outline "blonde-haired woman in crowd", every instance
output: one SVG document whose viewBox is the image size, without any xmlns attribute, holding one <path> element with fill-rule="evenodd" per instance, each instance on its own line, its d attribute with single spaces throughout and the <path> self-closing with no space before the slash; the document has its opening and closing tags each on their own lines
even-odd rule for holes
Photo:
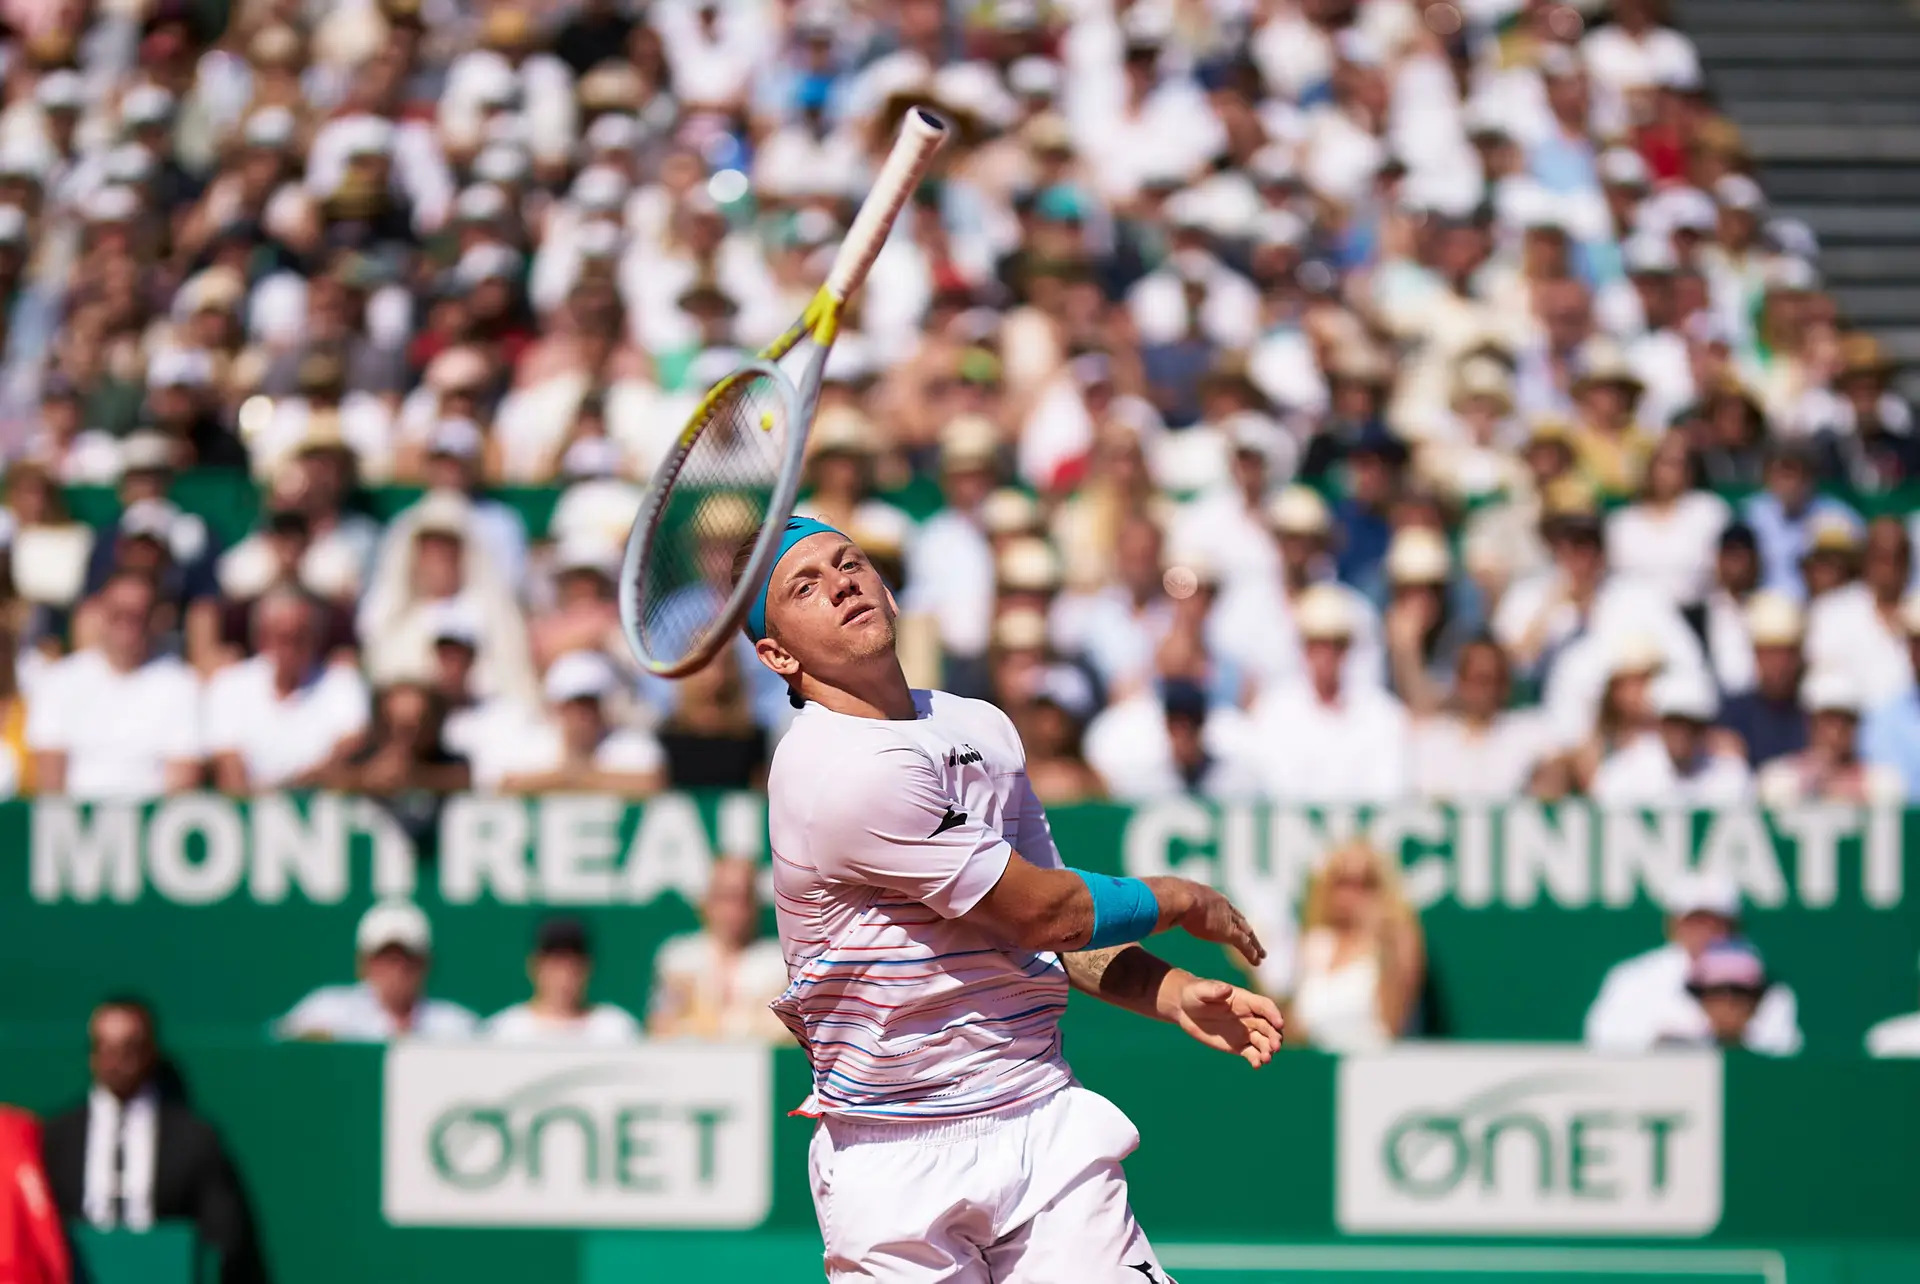
<svg viewBox="0 0 1920 1284">
<path fill-rule="evenodd" d="M 1309 1045 L 1333 1052 L 1358 1052 L 1381 1048 L 1405 1032 L 1425 982 L 1425 949 L 1419 918 L 1404 895 L 1397 862 L 1360 839 L 1336 846 L 1309 885 L 1287 1020 L 1289 1037 L 1303 1038 Z"/>
</svg>

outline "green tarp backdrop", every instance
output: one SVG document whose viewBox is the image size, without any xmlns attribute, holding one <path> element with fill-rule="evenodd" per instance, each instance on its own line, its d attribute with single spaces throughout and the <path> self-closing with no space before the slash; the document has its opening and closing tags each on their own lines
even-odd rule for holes
<svg viewBox="0 0 1920 1284">
<path fill-rule="evenodd" d="M 693 904 L 716 852 L 765 857 L 764 799 L 742 795 L 670 796 L 632 807 L 602 796 L 455 797 L 417 847 L 374 801 L 325 795 L 237 801 L 195 794 L 140 808 L 48 801 L 0 805 L 0 1030 L 72 1029 L 101 994 L 134 988 L 152 998 L 169 1028 L 258 1028 L 315 986 L 351 977 L 353 921 L 376 895 L 411 895 L 430 911 L 436 934 L 435 993 L 488 1013 L 525 997 L 524 949 L 539 918 L 562 909 L 587 917 L 599 934 L 599 998 L 643 1009 L 653 951 L 666 935 L 694 927 Z M 1433 969 L 1425 1019 L 1432 1034 L 1475 1039 L 1572 1040 L 1607 966 L 1659 942 L 1660 918 L 1650 893 L 1685 865 L 1724 869 L 1745 889 L 1749 929 L 1777 976 L 1796 987 L 1810 1054 L 1852 1056 L 1872 1022 L 1916 1007 L 1920 950 L 1920 843 L 1909 841 L 1920 814 L 1817 806 L 1776 813 L 1603 813 L 1579 804 L 1452 811 L 1422 804 L 1375 813 L 1204 805 L 1181 800 L 1133 809 L 1103 804 L 1054 809 L 1053 833 L 1070 863 L 1139 874 L 1173 871 L 1220 884 L 1263 920 L 1283 919 L 1329 839 L 1361 829 L 1401 853 L 1409 892 L 1422 907 Z M 1217 950 L 1169 939 L 1178 960 L 1217 973 L 1225 964 Z"/>
</svg>

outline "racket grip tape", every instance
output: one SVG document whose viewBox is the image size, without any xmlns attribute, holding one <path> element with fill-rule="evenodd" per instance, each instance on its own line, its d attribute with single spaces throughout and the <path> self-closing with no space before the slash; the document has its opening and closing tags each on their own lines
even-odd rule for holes
<svg viewBox="0 0 1920 1284">
<path fill-rule="evenodd" d="M 900 133 L 837 254 L 823 289 L 837 301 L 844 303 L 863 282 L 899 212 L 913 192 L 949 132 L 946 124 L 927 110 L 917 107 L 907 110 Z"/>
</svg>

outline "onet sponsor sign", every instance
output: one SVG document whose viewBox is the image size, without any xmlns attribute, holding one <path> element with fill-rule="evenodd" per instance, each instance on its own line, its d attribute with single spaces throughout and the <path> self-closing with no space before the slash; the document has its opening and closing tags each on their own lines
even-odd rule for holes
<svg viewBox="0 0 1920 1284">
<path fill-rule="evenodd" d="M 1337 1220 L 1349 1233 L 1669 1235 L 1702 1236 L 1718 1226 L 1722 1209 L 1722 1062 L 1716 1053 L 1673 1052 L 1638 1058 L 1600 1057 L 1575 1048 L 1504 1046 L 1408 1048 L 1344 1059 L 1338 1071 Z"/>
<path fill-rule="evenodd" d="M 752 1227 L 764 1220 L 771 1198 L 770 1052 L 763 1047 L 738 1045 L 643 1047 L 628 1049 L 500 1048 L 401 1043 L 388 1050 L 385 1066 L 383 1208 L 389 1224 L 410 1226 L 685 1227 Z"/>
</svg>

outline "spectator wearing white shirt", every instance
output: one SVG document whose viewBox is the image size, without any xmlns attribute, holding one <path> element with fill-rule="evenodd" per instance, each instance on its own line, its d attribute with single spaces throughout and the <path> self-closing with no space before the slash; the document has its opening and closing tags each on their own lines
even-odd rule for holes
<svg viewBox="0 0 1920 1284">
<path fill-rule="evenodd" d="M 1377 1051 L 1406 1033 L 1419 1001 L 1425 978 L 1425 946 L 1419 918 L 1405 896 L 1396 861 L 1366 843 L 1358 840 L 1331 852 L 1309 887 L 1290 982 L 1289 1026 L 1311 1046 L 1337 1053 Z M 1263 989 L 1277 983 L 1271 954 L 1258 975 Z"/>
<path fill-rule="evenodd" d="M 999 433 L 992 423 L 979 415 L 962 415 L 942 431 L 940 454 L 941 485 L 945 506 L 922 525 L 907 552 L 907 585 L 902 606 L 905 613 L 928 613 L 936 622 L 948 669 L 945 685 L 984 689 L 983 659 L 989 643 L 994 591 L 994 557 L 978 513 L 998 480 Z"/>
<path fill-rule="evenodd" d="M 1137 515 L 1121 523 L 1114 549 L 1115 582 L 1099 590 L 1075 613 L 1079 650 L 1112 699 L 1123 699 L 1147 687 L 1153 678 L 1156 650 L 1174 625 L 1175 606 L 1163 583 L 1163 540 L 1159 528 L 1149 519 Z"/>
<path fill-rule="evenodd" d="M 201 687 L 193 671 L 175 657 L 155 655 L 152 643 L 156 594 L 150 579 L 126 570 L 111 576 L 97 596 L 100 642 L 53 664 L 38 681 L 28 714 L 27 745 L 33 753 L 36 791 L 84 799 L 142 798 L 191 789 L 200 784 L 204 754 L 201 726 Z"/>
<path fill-rule="evenodd" d="M 1648 1051 L 1668 1032 L 1706 1020 L 1698 1002 L 1686 989 L 1694 962 L 1710 947 L 1733 937 L 1740 926 L 1740 893 L 1731 879 L 1718 873 L 1686 872 L 1666 890 L 1666 944 L 1609 968 L 1585 1022 L 1585 1043 L 1598 1051 L 1633 1053 Z M 1771 986 L 1746 1029 L 1744 1046 L 1773 1056 L 1798 1053 L 1803 1041 L 1797 1022 L 1797 998 L 1787 985 Z"/>
<path fill-rule="evenodd" d="M 1683 34 L 1661 23 L 1664 7 L 1662 0 L 1611 0 L 1612 22 L 1587 35 L 1580 49 L 1589 72 L 1617 101 L 1627 94 L 1653 86 L 1698 84 L 1700 76 L 1699 58 L 1693 43 Z"/>
<path fill-rule="evenodd" d="M 1378 613 L 1359 591 L 1331 579 L 1332 514 L 1322 496 L 1306 486 L 1289 486 L 1273 498 L 1266 511 L 1279 548 L 1279 574 L 1259 580 L 1245 578 L 1230 584 L 1207 622 L 1208 651 L 1233 664 L 1250 679 L 1273 687 L 1298 679 L 1304 671 L 1302 638 L 1296 618 L 1301 598 L 1320 587 L 1343 599 L 1351 631 L 1345 653 L 1345 683 L 1354 688 L 1381 686 L 1386 673 Z"/>
<path fill-rule="evenodd" d="M 1830 668 L 1855 675 L 1866 708 L 1885 704 L 1913 686 L 1913 675 L 1900 608 L 1909 583 L 1912 559 L 1908 532 L 1898 517 L 1878 517 L 1868 529 L 1860 560 L 1860 579 L 1820 595 L 1808 608 L 1805 646 L 1808 664 L 1815 668 Z"/>
<path fill-rule="evenodd" d="M 1700 605 L 1712 584 L 1719 537 L 1731 519 L 1731 508 L 1716 494 L 1699 488 L 1698 468 L 1685 438 L 1675 433 L 1659 440 L 1648 462 L 1644 484 L 1636 502 L 1609 515 L 1606 531 L 1608 562 L 1615 573 L 1635 578 L 1681 609 Z"/>
<path fill-rule="evenodd" d="M 735 856 L 715 862 L 701 906 L 702 930 L 665 940 L 654 958 L 654 982 L 647 1015 L 647 1035 L 657 1038 L 748 1039 L 784 1043 L 787 1031 L 767 1006 L 787 989 L 789 977 L 778 939 L 760 935 L 759 868 L 756 862 Z"/>
<path fill-rule="evenodd" d="M 207 746 L 212 755 L 215 786 L 232 795 L 315 784 L 328 767 L 346 762 L 358 744 L 369 720 L 369 693 L 363 680 L 352 666 L 324 664 L 320 652 L 320 615 L 314 603 L 295 589 L 272 590 L 257 601 L 251 614 L 255 657 L 218 671 L 208 684 L 205 709 Z"/>
<path fill-rule="evenodd" d="M 1742 803 L 1753 795 L 1753 778 L 1744 760 L 1713 740 L 1710 732 L 1719 704 L 1707 680 L 1700 674 L 1681 670 L 1661 675 L 1652 685 L 1651 700 L 1658 722 L 1657 735 L 1637 737 L 1606 758 L 1597 770 L 1590 791 L 1596 802 L 1608 806 L 1664 808 L 1674 806 L 1715 807 Z"/>
<path fill-rule="evenodd" d="M 1694 1010 L 1676 1006 L 1666 1017 L 1666 1022 L 1656 1036 L 1656 1046 L 1706 1047 L 1729 1049 L 1747 1048 L 1771 1055 L 1789 1055 L 1799 1048 L 1778 1049 L 1752 1044 L 1754 1021 L 1774 984 L 1758 951 L 1746 940 L 1728 939 L 1711 944 L 1691 961 L 1685 991 L 1694 1001 Z"/>
<path fill-rule="evenodd" d="M 539 925 L 527 966 L 533 993 L 527 1001 L 506 1008 L 482 1024 L 480 1036 L 498 1042 L 521 1044 L 559 1043 L 613 1045 L 636 1041 L 642 1036 L 639 1024 L 631 1014 L 616 1005 L 589 1002 L 588 995 L 593 967 L 591 943 L 585 925 L 575 918 L 554 918 Z"/>
<path fill-rule="evenodd" d="M 1414 722 L 1409 752 L 1412 789 L 1420 797 L 1452 802 L 1509 800 L 1526 793 L 1541 762 L 1551 750 L 1551 735 L 1539 711 L 1507 711 L 1511 687 L 1510 667 L 1498 643 L 1484 637 L 1469 641 L 1458 653 L 1452 692 L 1444 710 Z"/>
<path fill-rule="evenodd" d="M 1217 569 L 1224 581 L 1270 581 L 1278 569 L 1278 551 L 1264 512 L 1276 472 L 1291 473 L 1294 448 L 1286 434 L 1260 415 L 1237 415 L 1228 429 L 1231 448 L 1228 483 L 1215 487 L 1183 507 L 1171 526 L 1170 545 L 1183 556 L 1202 560 Z"/>
<path fill-rule="evenodd" d="M 514 732 L 517 742 L 498 788 L 507 793 L 602 791 L 629 797 L 644 797 L 664 789 L 666 777 L 665 753 L 651 733 L 609 725 L 604 703 L 618 680 L 609 662 L 597 652 L 576 651 L 559 657 L 548 670 L 544 686 L 552 717 L 544 724 Z"/>
<path fill-rule="evenodd" d="M 1269 796 L 1308 802 L 1392 801 L 1409 791 L 1408 720 L 1401 704 L 1377 686 L 1355 686 L 1344 674 L 1356 627 L 1347 594 L 1332 585 L 1315 585 L 1300 596 L 1294 614 L 1304 649 L 1304 676 L 1265 691 L 1253 707 L 1243 752 L 1260 767 Z"/>
<path fill-rule="evenodd" d="M 476 1029 L 476 1015 L 457 1004 L 426 997 L 424 990 L 431 963 L 431 927 L 424 913 L 410 901 L 390 900 L 377 903 L 360 918 L 355 937 L 358 984 L 321 987 L 303 999 L 275 1024 L 274 1032 L 280 1039 L 352 1042 L 384 1042 L 397 1037 L 414 1036 L 431 1039 L 469 1038 Z"/>
<path fill-rule="evenodd" d="M 1801 702 L 1809 717 L 1808 746 L 1799 752 L 1774 759 L 1758 776 L 1759 800 L 1768 807 L 1786 807 L 1813 801 L 1845 803 L 1857 806 L 1896 804 L 1904 798 L 1904 782 L 1896 769 L 1863 761 L 1859 752 L 1859 729 L 1864 707 L 1860 680 L 1852 673 L 1834 669 L 1813 669 L 1801 684 Z"/>
<path fill-rule="evenodd" d="M 1869 1056 L 1879 1059 L 1898 1058 L 1920 1058 L 1920 1010 L 1889 1018 L 1877 1023 L 1868 1030 L 1865 1037 L 1865 1046 Z"/>
</svg>

